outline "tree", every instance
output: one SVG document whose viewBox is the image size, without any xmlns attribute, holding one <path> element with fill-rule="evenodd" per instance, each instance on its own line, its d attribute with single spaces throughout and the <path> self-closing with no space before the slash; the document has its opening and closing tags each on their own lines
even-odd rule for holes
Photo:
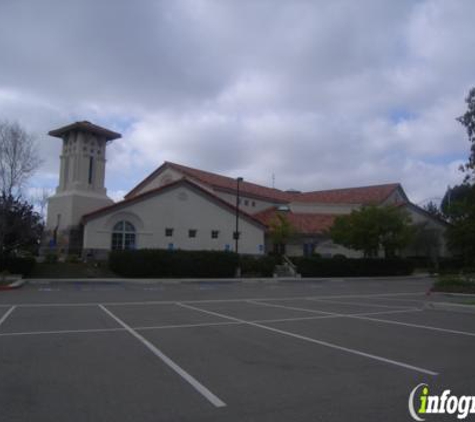
<svg viewBox="0 0 475 422">
<path fill-rule="evenodd" d="M 40 190 L 38 190 L 30 196 L 29 200 L 34 206 L 38 211 L 43 221 L 46 221 L 46 212 L 48 201 L 52 194 L 52 190 L 47 188 L 43 188 Z"/>
<path fill-rule="evenodd" d="M 441 244 L 441 238 L 439 230 L 431 226 L 430 222 L 427 221 L 418 223 L 412 226 L 413 230 L 410 246 L 414 255 L 419 257 L 422 256 L 429 257 L 432 261 L 436 263 L 438 259 L 439 251 Z"/>
<path fill-rule="evenodd" d="M 336 243 L 352 249 L 363 251 L 365 257 L 377 257 L 380 250 L 384 250 L 385 257 L 392 257 L 409 243 L 411 239 L 410 217 L 407 213 L 399 208 L 392 206 L 379 207 L 375 206 L 366 206 L 358 210 L 354 210 L 348 215 L 337 216 L 330 230 L 331 239 Z"/>
<path fill-rule="evenodd" d="M 446 220 L 453 223 L 461 219 L 466 218 L 468 207 L 469 209 L 469 204 L 471 192 L 471 187 L 467 182 L 462 184 L 448 188 L 441 202 L 441 210 Z"/>
<path fill-rule="evenodd" d="M 471 264 L 475 263 L 475 185 L 462 184 L 457 187 L 464 189 L 458 189 L 458 193 L 455 201 L 451 200 L 450 208 L 448 212 L 450 216 L 450 220 L 451 224 L 447 231 L 447 243 L 449 248 L 454 254 L 462 256 L 466 264 Z"/>
<path fill-rule="evenodd" d="M 290 238 L 294 235 L 295 229 L 285 214 L 278 212 L 273 219 L 269 222 L 270 230 L 270 236 L 274 245 L 276 249 L 279 254 L 285 253 L 285 246 Z"/>
<path fill-rule="evenodd" d="M 461 167 L 461 170 L 468 173 L 465 178 L 465 182 L 468 182 L 470 180 L 475 181 L 475 87 L 470 90 L 468 95 L 465 100 L 467 104 L 467 111 L 461 116 L 457 118 L 457 122 L 458 121 L 464 126 L 465 126 L 469 141 L 471 143 L 469 157 L 467 163 Z"/>
<path fill-rule="evenodd" d="M 437 205 L 437 204 L 432 201 L 429 201 L 428 203 L 423 206 L 423 209 L 432 216 L 436 218 L 443 219 L 444 217 L 443 213 Z"/>
<path fill-rule="evenodd" d="M 3 193 L 0 197 L 0 258 L 5 259 L 26 251 L 35 253 L 39 245 L 43 230 L 43 223 L 40 215 L 33 210 L 33 206 L 18 198 Z"/>
<path fill-rule="evenodd" d="M 21 189 L 29 178 L 31 177 L 41 164 L 36 143 L 32 135 L 26 132 L 18 123 L 13 123 L 8 121 L 4 121 L 0 123 L 0 191 L 8 196 L 12 194 L 19 195 Z"/>
</svg>

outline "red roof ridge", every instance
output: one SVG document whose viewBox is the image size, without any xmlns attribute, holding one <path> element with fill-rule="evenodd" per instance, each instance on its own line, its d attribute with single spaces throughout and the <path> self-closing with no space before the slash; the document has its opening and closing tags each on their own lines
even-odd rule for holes
<svg viewBox="0 0 475 422">
<path fill-rule="evenodd" d="M 281 213 L 287 217 L 289 221 L 300 234 L 316 234 L 325 232 L 332 226 L 335 218 L 342 214 L 322 213 L 295 213 L 291 211 L 285 211 Z M 277 207 L 271 207 L 253 215 L 268 227 L 273 219 L 279 212 Z"/>
<path fill-rule="evenodd" d="M 242 194 L 247 196 L 265 200 L 276 203 L 305 202 L 345 204 L 364 203 L 382 203 L 397 189 L 402 189 L 401 183 L 391 183 L 322 190 L 294 193 L 268 187 L 243 180 L 240 185 Z M 128 199 L 164 170 L 164 168 L 171 168 L 176 170 L 188 177 L 211 187 L 216 190 L 231 193 L 236 192 L 236 178 L 198 169 L 169 161 L 166 161 L 124 196 Z"/>
<path fill-rule="evenodd" d="M 227 182 L 235 184 L 236 182 L 236 178 L 231 177 L 212 172 L 194 168 L 180 164 L 174 163 L 169 161 L 165 161 L 165 163 L 182 171 L 188 173 L 192 177 L 200 178 L 199 175 L 204 175 L 217 178 L 226 180 Z M 262 189 L 268 192 L 272 195 L 273 194 L 286 197 L 286 199 L 290 199 L 290 195 L 283 191 L 275 188 L 271 188 L 266 186 L 244 180 L 240 184 L 242 192 L 246 192 L 246 188 L 253 188 Z M 226 188 L 217 184 L 210 183 L 214 187 L 223 189 L 227 189 Z M 270 196 L 270 199 L 277 199 L 274 197 Z M 255 194 L 259 196 L 259 193 Z"/>
<path fill-rule="evenodd" d="M 395 188 L 400 186 L 400 183 L 396 182 L 392 182 L 394 183 L 389 183 L 377 184 L 371 185 L 357 186 L 342 188 L 327 189 L 311 191 L 301 192 L 300 194 L 306 194 L 331 192 L 340 191 L 355 190 L 372 188 L 385 187 L 390 187 L 390 186 Z"/>
</svg>

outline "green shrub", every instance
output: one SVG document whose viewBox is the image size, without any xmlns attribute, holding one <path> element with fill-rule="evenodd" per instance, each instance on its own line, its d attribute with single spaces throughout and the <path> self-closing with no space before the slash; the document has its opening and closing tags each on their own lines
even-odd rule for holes
<svg viewBox="0 0 475 422">
<path fill-rule="evenodd" d="M 11 257 L 9 258 L 5 258 L 0 260 L 0 272 L 8 272 L 12 274 L 20 274 L 24 276 L 28 276 L 32 271 L 36 264 L 36 260 L 32 257 Z"/>
<path fill-rule="evenodd" d="M 109 268 L 118 275 L 125 277 L 152 278 L 162 278 L 166 277 L 183 278 L 189 277 L 198 278 L 210 278 L 233 277 L 238 264 L 237 255 L 231 252 L 203 251 L 185 251 L 177 250 L 173 251 L 154 249 L 142 249 L 140 250 L 118 251 L 112 251 L 109 256 Z"/>
<path fill-rule="evenodd" d="M 66 256 L 65 262 L 68 263 L 77 263 L 81 262 L 80 259 L 80 257 L 76 254 L 70 254 Z"/>
<path fill-rule="evenodd" d="M 308 257 L 296 257 L 291 259 L 297 267 L 297 271 L 304 277 L 341 277 L 346 276 L 350 277 L 359 276 L 388 276 L 407 275 L 412 274 L 414 268 L 411 262 L 408 260 L 398 258 L 388 259 L 373 259 L 363 258 L 359 259 L 351 258 L 329 258 L 331 259 Z"/>
<path fill-rule="evenodd" d="M 455 257 L 453 258 L 440 258 L 439 260 L 438 267 L 438 272 L 442 274 L 450 274 L 456 272 L 464 271 L 466 269 L 465 262 L 463 258 L 459 258 Z"/>
<path fill-rule="evenodd" d="M 432 289 L 434 291 L 448 292 L 457 293 L 468 293 L 472 294 L 475 293 L 475 274 L 470 275 L 468 274 L 466 275 L 448 275 L 442 276 L 437 280 Z"/>
<path fill-rule="evenodd" d="M 58 261 L 58 255 L 54 253 L 49 253 L 45 255 L 44 262 L 50 264 L 57 263 Z"/>
<path fill-rule="evenodd" d="M 262 256 L 242 255 L 240 259 L 241 272 L 243 276 L 254 277 L 272 277 L 274 270 L 275 266 L 279 263 L 279 259 L 274 256 Z"/>
</svg>

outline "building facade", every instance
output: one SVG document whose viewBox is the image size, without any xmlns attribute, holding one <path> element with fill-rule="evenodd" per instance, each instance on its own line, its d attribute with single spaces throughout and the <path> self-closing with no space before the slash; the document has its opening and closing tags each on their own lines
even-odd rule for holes
<svg viewBox="0 0 475 422">
<path fill-rule="evenodd" d="M 340 254 L 350 257 L 359 257 L 362 253 L 334 244 L 329 237 L 328 230 L 337 216 L 346 214 L 365 205 L 391 205 L 404 208 L 411 216 L 413 222 L 430 232 L 434 239 L 430 248 L 409 249 L 403 253 L 410 256 L 447 255 L 444 236 L 446 225 L 409 201 L 401 185 L 397 183 L 363 187 L 310 192 L 284 191 L 169 162 L 164 163 L 126 194 L 124 200 L 115 203 L 107 197 L 104 181 L 107 144 L 122 135 L 86 122 L 78 122 L 71 125 L 51 131 L 49 135 L 61 138 L 63 143 L 59 185 L 55 195 L 49 199 L 47 226 L 48 245 L 61 253 L 80 253 L 104 259 L 110 250 L 145 248 L 236 251 L 246 254 L 261 255 L 274 249 L 270 228 L 278 215 L 284 215 L 293 227 L 293 236 L 286 242 L 285 251 L 288 256 L 308 255 L 316 253 L 326 256 Z"/>
</svg>

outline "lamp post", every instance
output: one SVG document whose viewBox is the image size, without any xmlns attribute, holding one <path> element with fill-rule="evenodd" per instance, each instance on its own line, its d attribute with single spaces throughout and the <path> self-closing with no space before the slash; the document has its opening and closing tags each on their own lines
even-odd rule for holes
<svg viewBox="0 0 475 422">
<path fill-rule="evenodd" d="M 236 276 L 239 277 L 241 276 L 241 271 L 239 259 L 239 236 L 240 238 L 239 231 L 239 217 L 240 195 L 240 184 L 243 180 L 243 178 L 239 176 L 236 180 L 237 184 L 236 199 L 236 208 L 235 231 L 234 235 L 235 241 L 235 251 L 237 255 L 238 263 L 238 265 L 236 271 Z"/>
</svg>

